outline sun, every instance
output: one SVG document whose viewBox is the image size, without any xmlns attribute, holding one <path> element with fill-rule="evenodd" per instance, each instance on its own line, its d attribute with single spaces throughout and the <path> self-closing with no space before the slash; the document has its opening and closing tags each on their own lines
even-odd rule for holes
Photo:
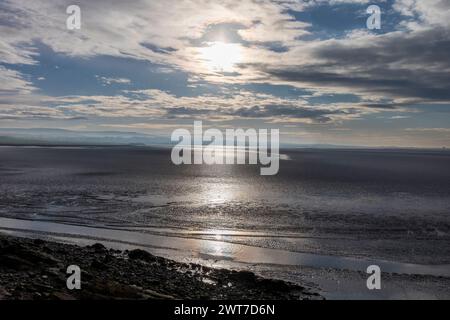
<svg viewBox="0 0 450 320">
<path fill-rule="evenodd" d="M 231 43 L 217 42 L 213 42 L 208 44 L 210 45 L 199 49 L 200 56 L 202 61 L 209 70 L 216 72 L 230 72 L 234 71 L 235 66 L 240 62 L 242 58 L 241 49 L 240 45 Z"/>
</svg>

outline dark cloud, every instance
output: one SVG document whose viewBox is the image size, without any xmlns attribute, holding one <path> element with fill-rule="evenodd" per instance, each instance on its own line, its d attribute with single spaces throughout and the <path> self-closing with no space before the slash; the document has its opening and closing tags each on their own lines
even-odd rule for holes
<svg viewBox="0 0 450 320">
<path fill-rule="evenodd" d="M 271 119 L 284 118 L 307 119 L 322 123 L 331 121 L 331 117 L 335 115 L 345 115 L 358 113 L 358 110 L 353 108 L 343 109 L 336 109 L 314 108 L 302 107 L 291 105 L 267 105 L 261 106 L 243 107 L 235 109 L 229 108 L 205 109 L 189 107 L 190 108 L 183 107 L 167 108 L 166 111 L 169 118 L 192 116 L 228 116 L 242 118 L 273 118 Z"/>
<path fill-rule="evenodd" d="M 177 49 L 170 47 L 159 47 L 156 45 L 151 43 L 147 43 L 143 42 L 145 43 L 141 43 L 141 47 L 142 46 L 156 53 L 167 54 L 169 54 L 177 51 Z"/>
<path fill-rule="evenodd" d="M 289 82 L 294 82 L 311 86 L 348 89 L 349 92 L 384 95 L 388 98 L 412 98 L 419 102 L 450 101 L 450 31 L 442 28 L 437 28 L 432 30 L 416 31 L 405 34 L 399 32 L 376 37 L 372 42 L 365 40 L 328 41 L 314 49 L 312 53 L 317 62 L 307 65 L 283 67 L 265 66 L 257 66 L 271 78 Z"/>
<path fill-rule="evenodd" d="M 212 113 L 213 111 L 210 109 L 200 109 L 189 107 L 173 107 L 169 108 L 165 108 L 166 113 L 169 118 L 173 118 L 179 116 L 188 116 L 203 115 L 207 115 Z"/>
<path fill-rule="evenodd" d="M 295 106 L 285 105 L 269 105 L 267 106 L 255 106 L 251 108 L 240 108 L 230 113 L 231 115 L 240 117 L 251 118 L 286 118 L 309 119 L 313 120 L 317 122 L 328 122 L 331 115 L 341 114 L 345 114 L 346 112 L 342 110 L 334 110 L 314 108 L 308 108 Z"/>
</svg>

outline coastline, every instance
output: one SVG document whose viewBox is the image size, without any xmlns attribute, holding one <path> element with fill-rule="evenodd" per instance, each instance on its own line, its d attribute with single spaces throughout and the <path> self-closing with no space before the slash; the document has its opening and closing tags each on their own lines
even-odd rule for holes
<svg viewBox="0 0 450 320">
<path fill-rule="evenodd" d="M 319 295 L 304 287 L 279 280 L 265 279 L 247 271 L 236 271 L 224 269 L 215 269 L 191 263 L 182 263 L 155 256 L 141 249 L 121 251 L 107 248 L 100 244 L 84 247 L 41 240 L 0 235 L 0 300 L 36 300 L 123 299 L 140 300 L 155 299 L 220 300 L 225 299 L 272 300 L 324 299 Z M 66 272 L 68 265 L 78 265 L 81 270 L 81 290 L 68 290 L 65 282 L 69 276 Z"/>
</svg>

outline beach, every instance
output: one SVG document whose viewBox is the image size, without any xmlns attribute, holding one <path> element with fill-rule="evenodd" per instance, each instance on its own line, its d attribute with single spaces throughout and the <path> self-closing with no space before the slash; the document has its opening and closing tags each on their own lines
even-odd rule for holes
<svg viewBox="0 0 450 320">
<path fill-rule="evenodd" d="M 445 299 L 450 297 L 450 200 L 449 152 L 436 150 L 284 150 L 278 176 L 261 177 L 257 166 L 206 166 L 176 166 L 170 163 L 170 150 L 138 147 L 2 147 L 0 162 L 0 232 L 11 237 L 33 238 L 83 247 L 101 243 L 109 249 L 122 251 L 140 249 L 177 263 L 201 265 L 207 268 L 246 271 L 267 279 L 276 279 L 307 288 L 327 299 Z M 366 285 L 369 265 L 378 265 L 382 272 L 382 290 L 369 290 Z"/>
<path fill-rule="evenodd" d="M 138 249 L 127 251 L 108 249 L 99 243 L 84 247 L 32 239 L 0 236 L 0 300 L 30 300 L 123 299 L 143 300 L 150 299 L 188 299 L 192 300 L 229 299 L 260 299 L 267 300 L 290 299 L 321 299 L 320 295 L 300 286 L 281 281 L 261 278 L 250 272 L 214 269 L 195 264 L 180 263 L 152 255 L 146 251 Z M 71 275 L 66 272 L 69 265 L 78 265 L 81 270 L 81 290 L 69 290 L 66 284 L 67 278 Z"/>
</svg>

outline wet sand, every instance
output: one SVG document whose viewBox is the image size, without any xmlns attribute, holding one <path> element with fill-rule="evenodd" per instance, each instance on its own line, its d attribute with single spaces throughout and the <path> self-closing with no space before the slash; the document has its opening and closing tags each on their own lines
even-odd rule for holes
<svg viewBox="0 0 450 320">
<path fill-rule="evenodd" d="M 282 280 L 318 293 L 327 299 L 450 299 L 450 267 L 446 265 L 422 265 L 389 261 L 361 259 L 294 252 L 256 247 L 218 240 L 182 237 L 161 235 L 170 230 L 153 230 L 154 233 L 73 225 L 50 222 L 0 218 L 0 232 L 7 235 L 48 240 L 85 247 L 101 243 L 116 252 L 129 252 L 136 249 L 144 250 L 163 259 L 187 266 L 195 266 L 194 269 L 219 270 L 236 270 L 253 273 L 264 278 Z M 364 270 L 371 264 L 378 264 L 382 270 L 382 290 L 368 290 L 366 286 L 367 274 Z M 210 278 L 204 278 L 207 282 L 211 283 Z"/>
</svg>

